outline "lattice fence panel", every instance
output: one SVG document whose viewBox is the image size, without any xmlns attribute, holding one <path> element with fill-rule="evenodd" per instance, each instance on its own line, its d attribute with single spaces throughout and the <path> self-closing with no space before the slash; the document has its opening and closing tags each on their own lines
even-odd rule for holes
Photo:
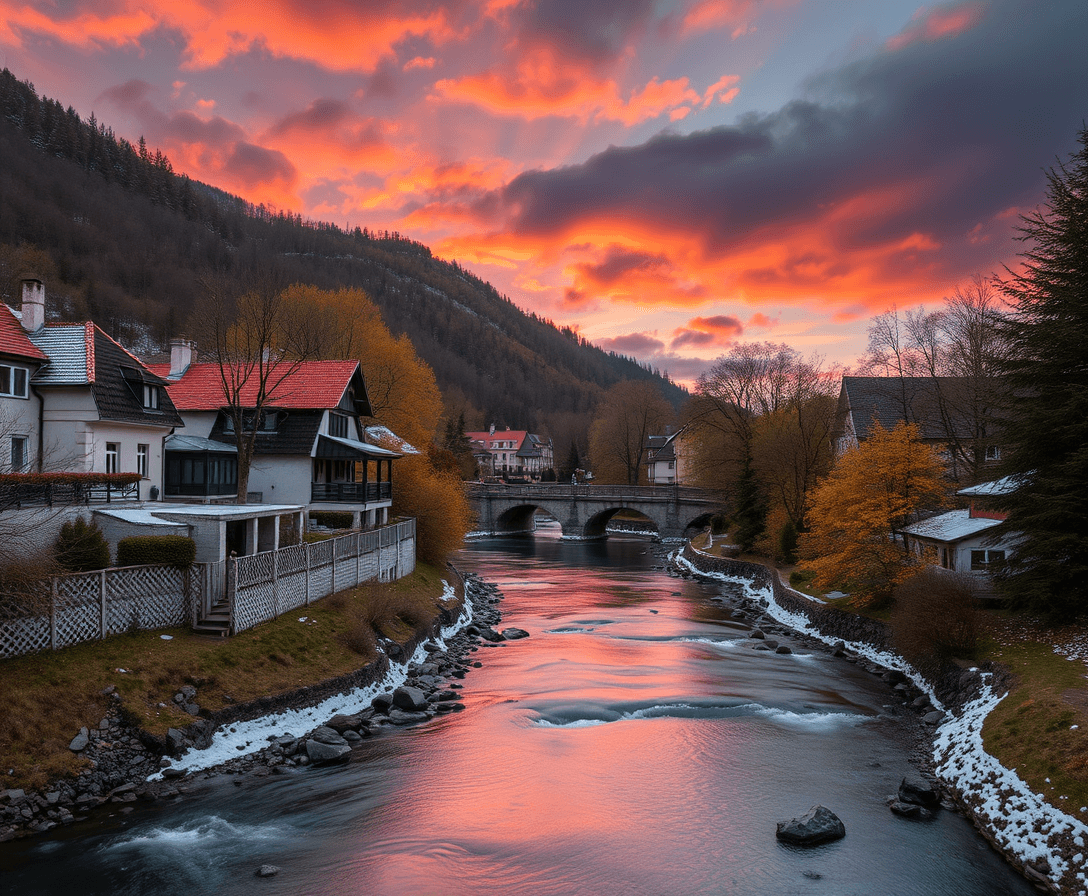
<svg viewBox="0 0 1088 896">
<path fill-rule="evenodd" d="M 345 535 L 332 540 L 335 547 L 335 552 L 338 562 L 343 559 L 355 558 L 357 540 L 354 535 Z"/>
<path fill-rule="evenodd" d="M 361 581 L 365 582 L 377 579 L 379 574 L 378 567 L 378 556 L 376 551 L 365 554 L 361 561 Z"/>
<path fill-rule="evenodd" d="M 237 586 L 239 590 L 258 583 L 271 581 L 273 574 L 273 557 L 272 552 L 264 552 L 258 554 L 237 558 Z"/>
<path fill-rule="evenodd" d="M 188 617 L 185 590 L 185 572 L 171 567 L 159 566 L 139 566 L 107 571 L 107 603 L 106 618 L 107 634 L 117 634 L 133 629 L 144 630 L 184 625 Z"/>
<path fill-rule="evenodd" d="M 280 549 L 277 562 L 279 576 L 305 570 L 306 562 L 306 551 L 307 545 L 295 545 Z"/>
<path fill-rule="evenodd" d="M 57 603 L 54 615 L 55 621 L 55 644 L 57 649 L 101 637 L 100 573 L 89 573 L 75 576 L 66 576 L 57 580 Z"/>
<path fill-rule="evenodd" d="M 12 657 L 40 652 L 50 648 L 50 617 L 40 616 L 32 616 L 0 621 L 0 657 Z"/>
<path fill-rule="evenodd" d="M 379 534 L 376 532 L 367 532 L 360 535 L 360 549 L 363 554 L 368 554 L 377 551 L 379 544 Z"/>
<path fill-rule="evenodd" d="M 320 566 L 315 567 L 311 561 L 310 582 L 310 602 L 314 601 L 324 597 L 332 593 L 331 573 L 332 574 L 331 562 Z"/>
<path fill-rule="evenodd" d="M 279 599 L 279 607 L 281 614 L 305 605 L 306 601 L 306 574 L 304 568 L 303 570 L 281 575 L 279 579 L 280 594 Z"/>
<path fill-rule="evenodd" d="M 269 580 L 248 586 L 244 588 L 239 587 L 235 594 L 234 617 L 234 627 L 236 632 L 244 631 L 260 623 L 275 618 L 273 584 Z"/>
<path fill-rule="evenodd" d="M 311 567 L 330 563 L 333 555 L 333 540 L 325 540 L 309 545 Z"/>
<path fill-rule="evenodd" d="M 335 579 L 330 593 L 334 593 L 354 586 L 355 582 L 355 562 L 354 557 L 342 559 L 338 558 L 335 571 Z"/>
</svg>

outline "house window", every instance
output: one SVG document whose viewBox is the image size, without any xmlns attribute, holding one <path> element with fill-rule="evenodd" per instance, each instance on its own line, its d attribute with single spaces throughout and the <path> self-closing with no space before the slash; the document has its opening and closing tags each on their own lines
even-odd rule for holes
<svg viewBox="0 0 1088 896">
<path fill-rule="evenodd" d="M 274 410 L 267 410 L 260 413 L 258 432 L 273 433 L 277 431 L 279 416 L 278 412 Z M 242 422 L 244 432 L 249 432 L 253 430 L 255 411 L 243 411 Z M 231 433 L 235 432 L 234 417 L 230 411 L 224 411 L 225 417 L 223 428 L 224 432 Z"/>
<path fill-rule="evenodd" d="M 993 566 L 1002 564 L 1005 559 L 1005 550 L 971 550 L 971 569 L 974 571 L 985 571 Z"/>
<path fill-rule="evenodd" d="M 159 408 L 159 387 L 154 385 L 143 384 L 143 408 L 155 410 Z"/>
<path fill-rule="evenodd" d="M 1001 457 L 1000 447 L 995 445 L 988 445 L 985 450 L 985 461 L 998 461 Z"/>
<path fill-rule="evenodd" d="M 149 478 L 149 446 L 146 444 L 138 444 L 136 456 L 136 469 L 138 474 L 143 478 Z"/>
<path fill-rule="evenodd" d="M 0 364 L 0 395 L 12 397 L 28 398 L 28 369 L 9 365 Z"/>
<path fill-rule="evenodd" d="M 25 468 L 27 463 L 28 449 L 28 439 L 24 436 L 13 436 L 11 439 L 11 449 L 10 456 L 12 472 L 22 472 Z"/>
<path fill-rule="evenodd" d="M 110 443 L 106 443 L 105 458 L 105 469 L 106 473 L 119 473 L 119 458 L 120 448 L 119 443 Z"/>
<path fill-rule="evenodd" d="M 348 417 L 340 414 L 330 413 L 329 424 L 329 434 L 334 437 L 341 438 L 348 438 Z"/>
</svg>

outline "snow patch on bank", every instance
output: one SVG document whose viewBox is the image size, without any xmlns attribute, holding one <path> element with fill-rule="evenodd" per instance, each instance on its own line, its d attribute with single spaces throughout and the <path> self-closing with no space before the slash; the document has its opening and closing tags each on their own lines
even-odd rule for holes
<svg viewBox="0 0 1088 896">
<path fill-rule="evenodd" d="M 1082 845 L 1088 835 L 1088 826 L 1048 804 L 1042 796 L 1032 792 L 1030 788 L 1015 772 L 1005 768 L 983 749 L 982 730 L 986 717 L 1007 695 L 995 696 L 990 685 L 990 675 L 985 673 L 980 695 L 965 707 L 959 718 L 952 719 L 941 726 L 935 742 L 934 753 L 938 774 L 956 787 L 1001 847 L 1026 862 L 1034 863 L 1042 861 L 1049 865 L 1052 879 L 1059 880 L 1072 873 L 1080 894 L 1085 894 L 1088 881 L 1083 852 L 1073 857 L 1074 866 L 1063 857 L 1059 837 Z"/>
<path fill-rule="evenodd" d="M 1037 794 L 1012 770 L 1007 769 L 983 749 L 982 729 L 987 715 L 1008 695 L 994 695 L 990 682 L 990 673 L 982 673 L 983 683 L 979 696 L 965 706 L 959 717 L 949 716 L 937 730 L 933 756 L 938 776 L 953 786 L 1001 848 L 1025 863 L 1045 863 L 1050 867 L 1049 879 L 1066 883 L 1074 879 L 1078 896 L 1088 896 L 1088 873 L 1084 848 L 1069 860 L 1063 858 L 1062 840 L 1081 848 L 1088 839 L 1088 825 L 1048 804 L 1042 795 Z M 825 636 L 802 614 L 792 613 L 776 603 L 770 586 L 758 587 L 748 578 L 701 570 L 677 552 L 671 560 L 694 574 L 740 587 L 747 598 L 765 605 L 767 614 L 782 624 L 829 644 L 842 640 Z M 935 707 L 942 709 L 927 682 L 898 655 L 879 651 L 864 642 L 844 642 L 848 649 L 882 666 L 903 672 L 928 696 Z"/>
<path fill-rule="evenodd" d="M 432 643 L 445 650 L 447 639 L 469 624 L 474 617 L 473 592 L 470 585 L 466 583 L 466 596 L 461 613 L 451 625 L 441 629 L 436 637 L 419 645 L 410 658 L 402 664 L 391 661 L 386 677 L 369 685 L 327 698 L 316 705 L 272 714 L 255 719 L 231 724 L 215 732 L 211 744 L 205 749 L 190 749 L 172 763 L 172 767 L 184 769 L 190 773 L 211 768 L 240 757 L 255 753 L 269 746 L 270 739 L 286 734 L 301 737 L 327 721 L 336 714 L 352 714 L 370 707 L 372 701 L 378 694 L 392 690 L 404 683 L 411 665 L 424 662 L 427 656 L 426 646 Z M 456 599 L 455 588 L 443 579 L 443 600 Z M 146 779 L 152 781 L 162 779 L 162 770 Z"/>
</svg>

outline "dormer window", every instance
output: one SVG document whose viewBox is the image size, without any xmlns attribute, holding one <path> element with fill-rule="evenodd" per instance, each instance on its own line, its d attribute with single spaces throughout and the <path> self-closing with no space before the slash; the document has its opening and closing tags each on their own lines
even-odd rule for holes
<svg viewBox="0 0 1088 896">
<path fill-rule="evenodd" d="M 28 398 L 28 369 L 0 363 L 0 396 Z"/>
<path fill-rule="evenodd" d="M 261 433 L 275 433 L 278 427 L 279 419 L 279 412 L 275 410 L 262 410 L 259 415 L 259 422 L 256 430 Z M 253 431 L 256 414 L 251 410 L 245 410 L 242 416 L 243 432 Z M 225 417 L 223 427 L 224 432 L 231 433 L 235 431 L 234 417 L 228 409 L 223 413 Z"/>
<path fill-rule="evenodd" d="M 156 410 L 159 408 L 159 387 L 155 385 L 143 384 L 143 406 L 145 409 Z"/>
</svg>

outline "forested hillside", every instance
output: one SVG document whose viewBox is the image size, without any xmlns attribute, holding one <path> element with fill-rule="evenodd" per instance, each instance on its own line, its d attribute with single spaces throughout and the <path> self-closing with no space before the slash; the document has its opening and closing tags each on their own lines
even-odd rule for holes
<svg viewBox="0 0 1088 896">
<path fill-rule="evenodd" d="M 0 299 L 17 302 L 17 278 L 29 267 L 44 277 L 52 309 L 66 319 L 91 318 L 122 340 L 153 352 L 186 330 L 188 315 L 201 299 L 201 278 L 213 273 L 241 290 L 254 271 L 277 270 L 289 282 L 311 283 L 322 288 L 360 287 L 375 299 L 391 331 L 407 334 L 420 354 L 433 368 L 449 408 L 463 408 L 480 426 L 490 419 L 516 427 L 548 431 L 550 421 L 566 420 L 556 428 L 570 431 L 570 415 L 588 416 L 602 390 L 623 379 L 653 380 L 675 406 L 686 395 L 678 386 L 627 358 L 604 352 L 569 330 L 522 311 L 488 284 L 457 265 L 433 257 L 428 247 L 395 234 L 350 230 L 257 206 L 176 173 L 164 155 L 115 136 L 109 127 L 45 97 L 4 69 L 0 74 Z"/>
</svg>

